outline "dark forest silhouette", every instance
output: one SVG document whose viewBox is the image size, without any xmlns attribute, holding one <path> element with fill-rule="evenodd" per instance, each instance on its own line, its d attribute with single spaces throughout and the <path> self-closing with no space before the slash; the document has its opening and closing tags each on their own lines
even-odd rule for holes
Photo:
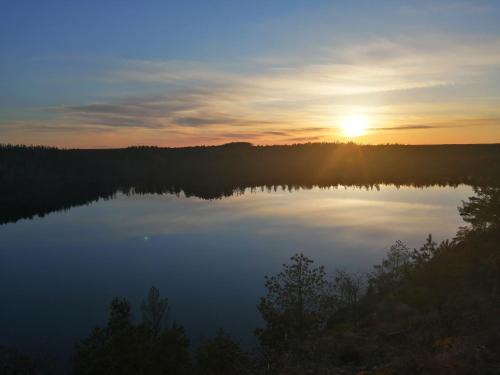
<svg viewBox="0 0 500 375">
<path fill-rule="evenodd" d="M 109 199 L 117 192 L 132 193 L 181 193 L 206 199 L 219 198 L 241 192 L 248 188 L 276 189 L 281 187 L 288 189 L 350 185 L 371 188 L 381 184 L 420 186 L 469 184 L 479 186 L 500 186 L 500 145 L 443 145 L 431 146 L 331 144 L 303 144 L 283 146 L 253 146 L 247 143 L 233 143 L 220 146 L 176 148 L 134 147 L 125 149 L 93 150 L 64 150 L 53 148 L 5 145 L 0 147 L 0 224 L 10 222 L 90 203 L 100 198 Z"/>
</svg>

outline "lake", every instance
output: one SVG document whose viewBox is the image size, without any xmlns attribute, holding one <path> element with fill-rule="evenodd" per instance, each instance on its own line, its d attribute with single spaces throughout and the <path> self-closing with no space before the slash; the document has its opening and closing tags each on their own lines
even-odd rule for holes
<svg viewBox="0 0 500 375">
<path fill-rule="evenodd" d="M 264 292 L 264 276 L 277 273 L 292 254 L 302 252 L 327 268 L 330 273 L 336 268 L 354 271 L 370 271 L 372 265 L 380 261 L 391 244 L 399 238 L 412 247 L 420 246 L 430 232 L 437 241 L 452 237 L 462 222 L 456 207 L 473 194 L 471 186 L 418 188 L 384 185 L 372 189 L 349 187 L 284 190 L 248 189 L 241 194 L 212 200 L 168 194 L 117 194 L 113 197 L 29 220 L 25 219 L 0 226 L 0 294 L 3 307 L 0 311 L 0 342 L 30 352 L 47 351 L 58 357 L 69 358 L 78 339 L 84 338 L 97 323 L 105 324 L 111 299 L 116 296 L 128 298 L 132 303 L 135 317 L 140 319 L 138 306 L 153 284 L 170 301 L 170 319 L 183 324 L 193 342 L 214 334 L 220 326 L 249 347 L 253 342 L 253 330 L 261 323 L 255 305 Z"/>
</svg>

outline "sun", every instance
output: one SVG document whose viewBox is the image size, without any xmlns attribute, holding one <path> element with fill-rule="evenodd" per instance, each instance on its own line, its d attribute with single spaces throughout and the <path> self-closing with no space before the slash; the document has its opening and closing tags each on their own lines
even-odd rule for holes
<svg viewBox="0 0 500 375">
<path fill-rule="evenodd" d="M 341 120 L 341 124 L 343 131 L 344 135 L 348 137 L 357 137 L 365 134 L 368 123 L 368 117 L 361 115 L 350 115 L 345 117 Z"/>
</svg>

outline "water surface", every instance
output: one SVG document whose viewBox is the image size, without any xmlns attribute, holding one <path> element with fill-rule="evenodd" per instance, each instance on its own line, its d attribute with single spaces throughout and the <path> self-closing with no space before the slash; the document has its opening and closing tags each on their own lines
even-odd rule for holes
<svg viewBox="0 0 500 375">
<path fill-rule="evenodd" d="M 96 323 L 105 324 L 110 300 L 115 296 L 127 297 L 133 304 L 135 317 L 139 316 L 137 306 L 152 284 L 159 287 L 162 294 L 169 297 L 172 318 L 184 325 L 193 341 L 212 334 L 221 326 L 248 345 L 252 344 L 252 330 L 261 323 L 255 306 L 264 292 L 263 275 L 276 273 L 287 259 L 296 252 L 303 252 L 330 271 L 339 268 L 356 271 L 369 271 L 372 265 L 380 261 L 388 247 L 397 239 L 402 239 L 410 246 L 419 246 L 431 232 L 437 241 L 452 237 L 461 223 L 456 206 L 473 194 L 471 187 L 462 185 L 457 188 L 447 187 L 422 188 L 385 186 L 370 190 L 355 188 L 315 189 L 288 191 L 247 190 L 243 194 L 212 200 L 166 194 L 123 195 L 118 193 L 115 198 L 29 220 L 24 220 L 0 226 L 0 294 L 3 307 L 0 311 L 0 342 L 29 351 L 45 348 L 59 356 L 68 357 L 76 340 L 85 337 Z"/>
</svg>

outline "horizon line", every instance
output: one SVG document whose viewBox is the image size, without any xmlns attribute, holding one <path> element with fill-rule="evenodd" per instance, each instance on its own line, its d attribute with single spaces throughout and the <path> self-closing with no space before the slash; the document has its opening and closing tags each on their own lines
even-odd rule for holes
<svg viewBox="0 0 500 375">
<path fill-rule="evenodd" d="M 359 143 L 352 141 L 344 142 L 340 141 L 326 142 L 312 142 L 294 143 L 272 144 L 255 144 L 251 142 L 243 141 L 234 141 L 218 144 L 200 144 L 181 146 L 163 146 L 142 144 L 138 145 L 131 145 L 119 147 L 109 146 L 75 147 L 65 147 L 40 144 L 28 144 L 0 143 L 0 147 L 17 147 L 54 149 L 66 151 L 75 150 L 123 150 L 137 148 L 173 149 L 204 148 L 214 148 L 228 146 L 239 146 L 262 147 L 287 147 L 313 145 L 348 145 L 366 147 L 395 146 L 416 147 L 428 147 L 451 146 L 500 146 L 500 142 L 482 143 L 438 143 L 416 144 L 394 143 Z"/>
</svg>

